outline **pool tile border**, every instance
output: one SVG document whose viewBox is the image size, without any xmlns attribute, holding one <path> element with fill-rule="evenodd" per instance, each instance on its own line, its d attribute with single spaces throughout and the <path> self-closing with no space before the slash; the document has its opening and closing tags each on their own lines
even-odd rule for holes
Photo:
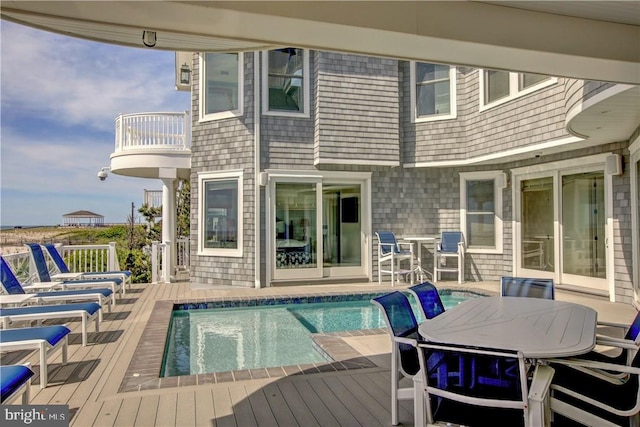
<svg viewBox="0 0 640 427">
<path fill-rule="evenodd" d="M 380 334 L 387 334 L 386 328 L 378 329 L 316 334 L 311 335 L 314 343 L 332 359 L 319 363 L 268 368 L 167 377 L 160 377 L 166 341 L 172 313 L 175 309 L 202 309 L 232 307 L 246 307 L 290 303 L 343 301 L 358 296 L 365 300 L 377 295 L 381 295 L 389 291 L 365 291 L 361 292 L 345 291 L 303 295 L 277 296 L 214 298 L 156 302 L 119 388 L 118 392 L 126 392 L 239 381 L 263 378 L 278 378 L 288 376 L 377 367 L 372 361 L 358 352 L 340 337 Z"/>
</svg>

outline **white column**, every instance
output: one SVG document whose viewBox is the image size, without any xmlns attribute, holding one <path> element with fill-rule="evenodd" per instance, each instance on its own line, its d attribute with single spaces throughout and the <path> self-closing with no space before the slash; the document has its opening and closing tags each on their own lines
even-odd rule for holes
<svg viewBox="0 0 640 427">
<path fill-rule="evenodd" d="M 176 192 L 175 188 L 177 173 L 176 169 L 168 168 L 160 168 L 159 173 L 159 178 L 161 178 L 163 185 L 162 222 L 162 240 L 166 245 L 166 255 L 163 259 L 163 278 L 166 283 L 170 282 L 175 270 L 176 262 L 175 246 L 176 242 L 175 236 L 176 230 Z"/>
</svg>

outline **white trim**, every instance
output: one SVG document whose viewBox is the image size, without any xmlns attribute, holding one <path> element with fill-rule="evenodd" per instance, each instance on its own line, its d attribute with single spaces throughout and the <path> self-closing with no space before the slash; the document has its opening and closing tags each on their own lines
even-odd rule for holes
<svg viewBox="0 0 640 427">
<path fill-rule="evenodd" d="M 269 110 L 268 77 L 269 66 L 268 57 L 268 50 L 262 52 L 262 109 L 262 114 L 266 116 L 294 117 L 303 118 L 310 118 L 310 94 L 311 96 L 310 86 L 311 74 L 310 70 L 309 49 L 303 49 L 303 100 L 302 111 L 295 112 L 291 111 L 273 111 Z"/>
<path fill-rule="evenodd" d="M 606 157 L 613 153 L 603 153 L 600 154 L 552 162 L 512 169 L 511 171 L 513 175 L 521 175 L 530 174 L 538 172 L 551 172 L 555 170 L 562 170 L 592 166 L 602 166 L 604 171 L 604 165 L 606 161 Z"/>
<path fill-rule="evenodd" d="M 243 257 L 243 251 L 244 206 L 243 189 L 244 184 L 242 168 L 235 170 L 228 170 L 216 172 L 209 171 L 207 172 L 198 172 L 198 209 L 197 228 L 198 242 L 197 255 L 202 256 Z M 204 239 L 203 235 L 206 209 L 204 209 L 204 182 L 215 180 L 233 180 L 237 180 L 238 188 L 237 201 L 238 209 L 237 213 L 238 217 L 236 222 L 237 236 L 237 248 L 230 249 L 220 248 L 204 248 Z"/>
<path fill-rule="evenodd" d="M 289 177 L 294 178 L 303 178 L 314 179 L 318 178 L 336 180 L 340 179 L 355 180 L 362 180 L 371 179 L 372 172 L 359 172 L 337 171 L 298 170 L 267 169 L 264 170 L 269 174 L 269 178 L 285 178 Z"/>
<path fill-rule="evenodd" d="M 410 103 L 412 112 L 410 115 L 411 123 L 420 123 L 454 119 L 457 117 L 457 108 L 456 97 L 457 79 L 456 81 L 457 74 L 455 66 L 449 66 L 450 96 L 450 112 L 446 114 L 435 114 L 427 116 L 418 116 L 416 105 L 417 100 L 416 89 L 416 66 L 417 62 L 426 63 L 421 61 L 410 61 Z"/>
<path fill-rule="evenodd" d="M 503 241 L 504 237 L 503 228 L 503 189 L 498 186 L 498 176 L 503 173 L 502 169 L 493 171 L 471 172 L 460 172 L 460 227 L 465 236 L 466 246 L 465 248 L 467 253 L 503 254 Z M 475 248 L 469 245 L 469 237 L 467 231 L 467 196 L 466 187 L 467 181 L 472 181 L 475 180 L 493 180 L 494 194 L 494 238 L 495 248 Z"/>
<path fill-rule="evenodd" d="M 204 52 L 198 54 L 199 60 L 199 115 L 198 113 L 199 122 L 205 122 L 226 119 L 236 117 L 241 117 L 244 113 L 243 109 L 244 91 L 244 56 L 242 52 L 237 52 L 238 58 L 238 109 L 209 114 L 204 114 L 205 108 L 205 102 L 207 91 L 206 82 L 205 78 L 206 74 L 204 55 L 209 52 Z"/>
<path fill-rule="evenodd" d="M 399 161 L 362 160 L 358 159 L 332 158 L 318 158 L 314 160 L 314 165 L 325 164 L 359 165 L 382 166 L 396 167 L 400 165 Z"/>
<path fill-rule="evenodd" d="M 638 185 L 640 178 L 638 171 L 638 163 L 640 163 L 640 134 L 629 147 L 630 155 L 630 160 L 629 164 L 630 172 L 631 211 L 632 248 L 632 259 L 639 260 L 640 256 L 640 186 Z M 640 266 L 638 262 L 632 263 L 633 275 L 633 289 L 634 301 L 640 302 Z"/>
<path fill-rule="evenodd" d="M 583 141 L 584 139 L 574 136 L 570 136 L 565 138 L 550 141 L 530 146 L 514 148 L 480 156 L 465 159 L 423 162 L 409 163 L 404 164 L 403 167 L 407 168 L 428 167 L 445 167 L 466 166 L 484 163 L 511 157 L 517 157 L 524 158 L 529 154 L 551 149 L 559 151 L 558 148 Z"/>
<path fill-rule="evenodd" d="M 506 96 L 490 103 L 485 103 L 485 73 L 486 69 L 478 69 L 479 95 L 479 111 L 481 112 L 506 103 L 523 96 L 556 84 L 558 80 L 556 77 L 551 77 L 522 90 L 519 90 L 519 77 L 520 73 L 514 72 L 509 72 L 509 94 Z"/>
</svg>

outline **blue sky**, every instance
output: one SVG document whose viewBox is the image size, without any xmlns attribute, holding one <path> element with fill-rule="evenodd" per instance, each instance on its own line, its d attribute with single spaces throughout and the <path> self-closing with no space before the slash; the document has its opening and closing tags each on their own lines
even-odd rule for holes
<svg viewBox="0 0 640 427">
<path fill-rule="evenodd" d="M 110 165 L 109 156 L 114 150 L 114 120 L 120 114 L 146 112 L 182 112 L 190 108 L 190 93 L 175 91 L 174 68 L 175 56 L 173 52 L 123 47 L 79 39 L 41 31 L 2 20 L 0 28 L 0 225 L 61 225 L 63 214 L 79 210 L 87 210 L 103 215 L 106 222 L 125 222 L 133 201 L 137 209 L 142 203 L 143 189 L 161 190 L 161 180 L 124 177 L 112 174 L 103 182 L 96 177 L 99 168 Z"/>
</svg>

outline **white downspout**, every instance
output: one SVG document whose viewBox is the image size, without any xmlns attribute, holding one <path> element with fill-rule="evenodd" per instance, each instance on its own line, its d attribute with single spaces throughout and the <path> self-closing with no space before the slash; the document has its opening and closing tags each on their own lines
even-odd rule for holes
<svg viewBox="0 0 640 427">
<path fill-rule="evenodd" d="M 260 69 L 259 64 L 260 52 L 254 51 L 254 146 L 254 204 L 255 208 L 254 217 L 254 236 L 255 258 L 254 262 L 255 280 L 255 289 L 261 288 L 261 252 L 260 247 L 261 235 L 260 231 L 261 227 L 260 214 L 261 209 L 260 196 L 261 187 L 260 184 L 260 116 L 261 101 L 260 92 Z"/>
</svg>

